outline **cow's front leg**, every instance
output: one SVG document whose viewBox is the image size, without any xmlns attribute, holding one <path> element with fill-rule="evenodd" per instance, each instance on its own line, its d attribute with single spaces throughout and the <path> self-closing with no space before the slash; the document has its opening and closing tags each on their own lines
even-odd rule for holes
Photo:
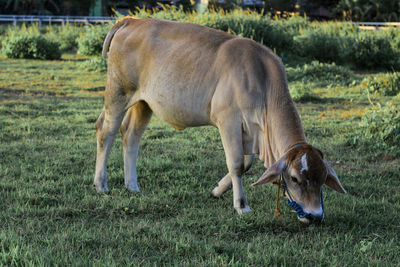
<svg viewBox="0 0 400 267">
<path fill-rule="evenodd" d="M 220 133 L 225 152 L 227 165 L 229 171 L 229 175 L 231 179 L 233 192 L 233 201 L 234 207 L 239 215 L 250 211 L 246 197 L 244 193 L 241 176 L 244 172 L 244 157 L 243 153 L 242 130 L 241 123 L 236 121 L 231 120 L 228 118 L 224 118 L 218 126 Z"/>
<path fill-rule="evenodd" d="M 122 135 L 123 145 L 124 160 L 125 182 L 125 186 L 129 191 L 133 191 L 140 192 L 137 182 L 137 178 L 136 165 L 139 148 L 140 141 L 143 134 L 150 120 L 152 115 L 152 111 L 146 103 L 141 101 L 132 106 L 127 113 L 121 125 L 120 130 Z"/>
<path fill-rule="evenodd" d="M 230 188 L 232 184 L 232 180 L 229 174 L 229 173 L 223 177 L 218 183 L 216 187 L 212 190 L 211 195 L 213 197 L 218 198 L 223 194 Z M 254 159 L 254 155 L 245 155 L 244 158 L 244 173 L 250 168 Z"/>
</svg>

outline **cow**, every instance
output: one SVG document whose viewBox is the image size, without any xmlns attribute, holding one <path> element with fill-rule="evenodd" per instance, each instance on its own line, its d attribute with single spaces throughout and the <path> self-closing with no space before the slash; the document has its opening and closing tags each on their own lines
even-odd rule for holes
<svg viewBox="0 0 400 267">
<path fill-rule="evenodd" d="M 97 146 L 96 168 L 94 182 L 97 192 L 108 192 L 106 168 L 108 155 L 116 133 L 120 130 L 122 134 L 124 159 L 125 186 L 128 190 L 140 192 L 137 182 L 136 164 L 139 148 L 139 143 L 153 113 L 159 118 L 179 130 L 189 127 L 211 125 L 218 128 L 225 153 L 228 172 L 211 192 L 212 196 L 218 198 L 232 186 L 233 192 L 233 206 L 239 215 L 250 211 L 242 183 L 242 176 L 251 166 L 256 154 L 267 169 L 253 186 L 278 180 L 281 176 L 289 194 L 308 216 L 299 218 L 303 222 L 321 222 L 324 216 L 320 187 L 324 184 L 341 193 L 346 193 L 336 174 L 325 159 L 321 151 L 307 143 L 301 121 L 294 103 L 290 95 L 285 71 L 281 60 L 268 48 L 249 39 L 235 36 L 200 25 L 150 18 L 140 19 L 129 17 L 118 22 L 110 29 L 104 41 L 102 55 L 108 59 L 107 84 L 104 94 L 104 106 L 96 124 Z"/>
</svg>

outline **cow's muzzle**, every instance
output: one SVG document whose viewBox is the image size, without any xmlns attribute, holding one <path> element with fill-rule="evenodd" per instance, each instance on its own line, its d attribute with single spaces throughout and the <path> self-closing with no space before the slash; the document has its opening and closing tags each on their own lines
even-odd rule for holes
<svg viewBox="0 0 400 267">
<path fill-rule="evenodd" d="M 324 208 L 322 190 L 321 188 L 320 195 L 321 207 L 319 211 L 309 211 L 305 209 L 291 197 L 291 195 L 289 192 L 285 182 L 284 179 L 281 179 L 281 185 L 284 189 L 288 197 L 288 205 L 294 209 L 296 213 L 299 220 L 306 223 L 321 223 L 324 217 Z"/>
<path fill-rule="evenodd" d="M 324 218 L 324 214 L 323 213 L 319 215 L 309 214 L 305 215 L 307 216 L 301 217 L 298 216 L 298 218 L 301 222 L 309 224 L 317 224 L 322 223 L 322 222 Z"/>
</svg>

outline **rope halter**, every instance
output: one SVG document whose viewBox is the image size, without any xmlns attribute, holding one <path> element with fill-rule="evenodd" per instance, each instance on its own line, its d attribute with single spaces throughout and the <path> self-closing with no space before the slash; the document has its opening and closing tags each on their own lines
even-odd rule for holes
<svg viewBox="0 0 400 267">
<path fill-rule="evenodd" d="M 295 202 L 290 194 L 288 189 L 286 183 L 281 175 L 279 179 L 278 186 L 278 191 L 280 186 L 281 187 L 282 187 L 288 197 L 288 205 L 293 208 L 296 212 L 297 216 L 300 218 L 304 218 L 311 219 L 312 215 L 309 213 L 305 212 L 301 206 L 296 202 Z M 280 213 L 278 205 L 279 201 L 279 194 L 278 192 L 276 204 L 275 215 Z M 323 198 L 322 187 L 320 193 L 322 211 L 324 212 L 324 207 Z"/>
</svg>

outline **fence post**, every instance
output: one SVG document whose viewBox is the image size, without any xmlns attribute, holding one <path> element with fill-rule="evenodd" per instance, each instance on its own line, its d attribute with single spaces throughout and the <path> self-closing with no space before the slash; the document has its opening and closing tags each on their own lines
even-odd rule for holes
<svg viewBox="0 0 400 267">
<path fill-rule="evenodd" d="M 17 26 L 17 19 L 14 15 L 13 20 L 14 18 L 13 23 L 14 24 L 12 25 Z"/>
</svg>

